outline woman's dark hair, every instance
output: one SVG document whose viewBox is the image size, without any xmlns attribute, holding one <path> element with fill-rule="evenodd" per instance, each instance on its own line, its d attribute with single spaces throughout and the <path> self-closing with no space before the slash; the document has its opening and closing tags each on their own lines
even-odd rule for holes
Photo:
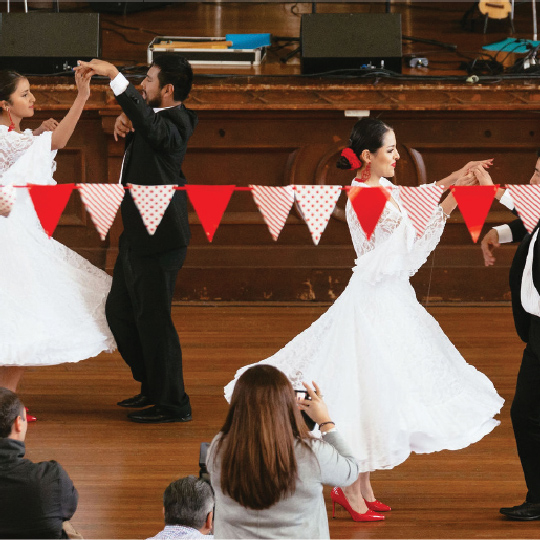
<svg viewBox="0 0 540 540">
<path fill-rule="evenodd" d="M 0 387 L 0 438 L 7 438 L 11 433 L 13 425 L 18 416 L 23 416 L 24 408 L 23 404 L 15 393 L 4 387 Z"/>
<path fill-rule="evenodd" d="M 360 161 L 362 151 L 366 149 L 374 153 L 383 146 L 384 135 L 389 131 L 394 129 L 378 119 L 370 117 L 362 117 L 354 126 L 350 135 L 349 146 Z M 349 169 L 353 168 L 349 160 L 341 155 L 336 165 L 339 169 Z"/>
<path fill-rule="evenodd" d="M 10 101 L 10 97 L 16 90 L 19 80 L 26 78 L 22 75 L 14 71 L 8 70 L 2 70 L 0 73 L 0 101 Z"/>
<path fill-rule="evenodd" d="M 193 74 L 191 66 L 187 59 L 177 54 L 171 53 L 167 53 L 156 56 L 153 61 L 152 65 L 160 69 L 158 76 L 159 83 L 161 88 L 168 84 L 174 85 L 174 97 L 175 101 L 184 101 L 188 96 L 191 90 L 193 78 Z"/>
<path fill-rule="evenodd" d="M 216 453 L 221 456 L 221 490 L 242 506 L 253 509 L 260 510 L 268 508 L 294 491 L 296 487 L 297 465 L 295 454 L 295 444 L 299 442 L 309 448 L 307 441 L 309 434 L 298 408 L 295 395 L 290 382 L 284 374 L 272 366 L 262 364 L 248 369 L 236 382 L 228 414 L 224 425 L 221 430 L 222 434 Z"/>
</svg>

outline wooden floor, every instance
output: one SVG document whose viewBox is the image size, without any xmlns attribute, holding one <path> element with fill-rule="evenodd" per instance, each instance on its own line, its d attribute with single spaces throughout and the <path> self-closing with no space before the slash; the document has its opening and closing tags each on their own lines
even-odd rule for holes
<svg viewBox="0 0 540 540">
<path fill-rule="evenodd" d="M 116 401 L 138 392 L 129 372 L 118 354 L 106 355 L 73 365 L 28 369 L 20 388 L 21 396 L 39 420 L 29 428 L 27 440 L 29 459 L 36 460 L 56 459 L 66 468 L 79 491 L 81 502 L 72 522 L 86 538 L 147 538 L 162 529 L 162 492 L 169 482 L 186 475 L 198 473 L 199 444 L 203 441 L 210 441 L 222 425 L 227 409 L 221 390 L 240 366 L 269 356 L 319 316 L 327 307 L 266 306 L 262 307 L 180 305 L 174 307 L 174 319 L 183 344 L 186 382 L 193 406 L 193 423 L 141 426 L 126 420 L 126 411 L 116 406 Z M 330 519 L 331 537 L 339 538 L 539 538 L 540 523 L 507 522 L 497 511 L 500 506 L 518 504 L 524 500 L 525 487 L 513 440 L 509 410 L 523 345 L 515 335 L 510 310 L 506 307 L 436 307 L 429 310 L 468 361 L 489 376 L 506 402 L 501 415 L 502 424 L 483 440 L 462 451 L 413 456 L 394 470 L 374 473 L 373 479 L 376 495 L 394 508 L 384 523 L 354 524 L 342 510 L 334 521 Z M 329 488 L 325 488 L 326 501 L 330 512 Z"/>
</svg>

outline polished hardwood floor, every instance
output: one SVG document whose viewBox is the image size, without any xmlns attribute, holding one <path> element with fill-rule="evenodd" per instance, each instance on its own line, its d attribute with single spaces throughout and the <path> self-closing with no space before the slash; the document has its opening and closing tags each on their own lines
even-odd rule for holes
<svg viewBox="0 0 540 540">
<path fill-rule="evenodd" d="M 198 474 L 199 445 L 203 441 L 210 441 L 222 424 L 228 407 L 221 390 L 240 366 L 266 358 L 328 309 L 326 305 L 262 304 L 253 306 L 184 304 L 174 306 L 174 319 L 183 344 L 186 383 L 193 405 L 193 423 L 150 426 L 135 424 L 126 420 L 126 411 L 116 406 L 117 400 L 137 393 L 137 388 L 118 353 L 106 354 L 77 364 L 28 369 L 20 386 L 20 395 L 39 420 L 30 426 L 27 439 L 28 457 L 33 460 L 55 459 L 65 467 L 79 490 L 80 502 L 73 523 L 86 538 L 147 538 L 162 529 L 162 493 L 169 482 L 189 474 Z M 509 410 L 523 345 L 515 334 L 509 306 L 487 306 L 481 307 L 427 307 L 468 361 L 489 376 L 506 401 L 501 416 L 501 425 L 480 442 L 460 451 L 411 456 L 406 462 L 393 470 L 373 473 L 373 483 L 378 497 L 394 508 L 384 523 L 353 523 L 342 509 L 330 524 L 331 538 L 539 538 L 539 522 L 509 522 L 498 513 L 499 506 L 518 504 L 524 500 L 525 487 L 513 439 Z M 325 488 L 325 496 L 331 517 L 330 488 Z"/>
</svg>

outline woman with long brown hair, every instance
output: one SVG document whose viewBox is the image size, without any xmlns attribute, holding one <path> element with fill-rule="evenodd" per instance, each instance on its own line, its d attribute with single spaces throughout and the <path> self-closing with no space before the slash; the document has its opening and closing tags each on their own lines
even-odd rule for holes
<svg viewBox="0 0 540 540">
<path fill-rule="evenodd" d="M 214 439 L 208 452 L 207 465 L 216 499 L 214 530 L 215 538 L 329 538 L 328 519 L 322 491 L 322 484 L 348 486 L 357 479 L 359 471 L 358 465 L 329 415 L 318 386 L 314 384 L 315 390 L 305 383 L 308 399 L 296 399 L 291 383 L 283 373 L 270 365 L 257 365 L 244 373 L 238 380 L 233 393 L 229 412 L 222 430 Z M 303 409 L 311 419 L 318 423 L 323 436 L 323 440 L 311 438 L 299 409 Z"/>
</svg>

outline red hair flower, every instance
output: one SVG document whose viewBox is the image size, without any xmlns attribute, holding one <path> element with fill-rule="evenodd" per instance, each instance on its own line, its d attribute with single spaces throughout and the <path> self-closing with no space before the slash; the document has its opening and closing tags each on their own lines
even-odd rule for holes
<svg viewBox="0 0 540 540">
<path fill-rule="evenodd" d="M 348 148 L 343 149 L 341 153 L 341 156 L 345 157 L 349 162 L 351 165 L 351 169 L 359 169 L 362 167 L 362 163 L 358 157 L 350 147 L 346 147 Z"/>
</svg>

